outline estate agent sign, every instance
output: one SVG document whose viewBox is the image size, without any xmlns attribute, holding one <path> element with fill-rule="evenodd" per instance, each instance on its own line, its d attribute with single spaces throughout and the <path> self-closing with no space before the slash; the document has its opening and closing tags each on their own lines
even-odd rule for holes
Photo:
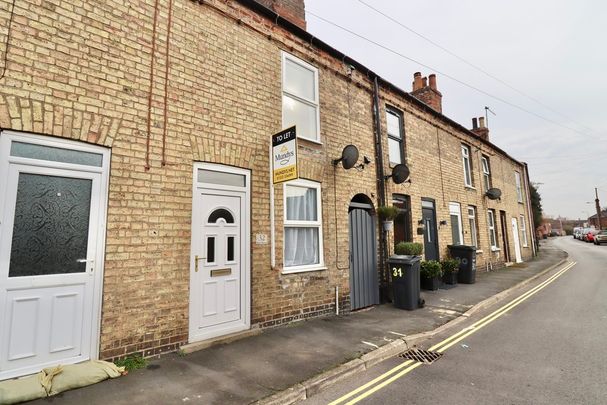
<svg viewBox="0 0 607 405">
<path fill-rule="evenodd" d="M 297 150 L 296 127 L 294 126 L 272 135 L 272 155 L 273 183 L 275 184 L 284 182 L 298 178 L 297 159 Z"/>
</svg>

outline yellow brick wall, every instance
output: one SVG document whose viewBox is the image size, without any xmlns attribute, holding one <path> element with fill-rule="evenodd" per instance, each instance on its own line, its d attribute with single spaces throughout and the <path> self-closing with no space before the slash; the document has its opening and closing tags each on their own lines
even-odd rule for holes
<svg viewBox="0 0 607 405">
<path fill-rule="evenodd" d="M 281 130 L 281 49 L 319 67 L 321 145 L 300 140 L 301 177 L 321 183 L 325 271 L 282 275 L 283 186 L 275 187 L 276 240 L 276 269 L 270 267 L 270 245 L 252 244 L 251 323 L 269 326 L 334 310 L 335 286 L 339 287 L 342 305 L 348 306 L 348 204 L 354 195 L 362 193 L 377 201 L 375 163 L 359 171 L 332 166 L 332 160 L 339 157 L 344 146 L 351 143 L 374 160 L 372 84 L 363 72 L 354 72 L 351 81 L 341 60 L 336 60 L 234 2 L 174 0 L 167 107 L 166 165 L 162 165 L 165 57 L 167 49 L 167 4 L 160 1 L 152 93 L 151 128 L 148 139 L 147 125 L 154 1 L 25 0 L 16 2 L 6 76 L 0 83 L 0 127 L 72 139 L 112 148 L 101 330 L 101 358 L 111 358 L 142 351 L 147 355 L 170 350 L 188 340 L 189 270 L 193 162 L 214 162 L 246 168 L 252 171 L 251 233 L 270 235 L 268 146 L 270 135 Z M 485 201 L 478 192 L 464 190 L 458 137 L 466 137 L 392 94 L 382 92 L 388 103 L 405 110 L 407 153 L 412 173 L 412 184 L 389 186 L 389 191 L 411 195 L 414 227 L 421 214 L 420 197 L 431 197 L 437 200 L 438 220 L 448 218 L 448 201 L 476 204 L 482 248 L 487 245 L 486 220 L 482 213 Z M 513 163 L 496 155 L 491 157 L 494 185 L 503 189 L 502 203 L 489 202 L 489 206 L 522 214 L 523 207 L 515 202 Z M 0 27 L 7 27 L 10 1 L 0 0 Z M 441 141 L 442 171 L 437 171 L 436 127 Z M 441 251 L 449 241 L 450 230 L 441 227 Z M 1 28 L 0 43 L 6 43 L 7 28 Z M 146 166 L 146 145 L 149 141 L 149 170 Z M 441 189 L 438 173 L 443 175 L 445 198 Z M 475 152 L 475 177 L 479 168 Z"/>
</svg>

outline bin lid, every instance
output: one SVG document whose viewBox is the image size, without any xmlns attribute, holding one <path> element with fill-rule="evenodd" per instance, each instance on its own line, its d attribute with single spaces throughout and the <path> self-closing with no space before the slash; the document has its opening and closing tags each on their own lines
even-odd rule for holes
<svg viewBox="0 0 607 405">
<path fill-rule="evenodd" d="M 448 247 L 451 251 L 451 249 L 456 250 L 466 250 L 475 251 L 477 250 L 476 246 L 464 245 L 448 245 Z"/>
<path fill-rule="evenodd" d="M 391 255 L 388 260 L 389 262 L 408 263 L 413 263 L 419 261 L 421 261 L 421 256 L 407 255 Z"/>
</svg>

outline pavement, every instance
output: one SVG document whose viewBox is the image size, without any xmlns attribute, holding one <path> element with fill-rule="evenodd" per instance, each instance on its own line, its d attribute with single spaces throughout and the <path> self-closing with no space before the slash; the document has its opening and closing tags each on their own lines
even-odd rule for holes
<svg viewBox="0 0 607 405">
<path fill-rule="evenodd" d="M 328 316 L 298 322 L 271 329 L 265 329 L 258 334 L 227 343 L 222 343 L 188 354 L 171 353 L 150 361 L 146 369 L 133 371 L 127 376 L 79 389 L 65 392 L 54 397 L 30 402 L 34 404 L 56 403 L 61 404 L 190 404 L 247 404 L 257 402 L 261 404 L 287 404 L 308 398 L 343 378 L 364 370 L 417 344 L 464 320 L 474 312 L 493 304 L 504 298 L 508 291 L 519 288 L 557 266 L 567 258 L 567 253 L 556 247 L 551 241 L 543 242 L 539 255 L 532 261 L 490 271 L 478 269 L 475 285 L 458 284 L 456 288 L 442 289 L 435 292 L 421 291 L 427 306 L 413 311 L 397 310 L 390 304 L 376 306 L 369 309 L 337 316 Z"/>
</svg>

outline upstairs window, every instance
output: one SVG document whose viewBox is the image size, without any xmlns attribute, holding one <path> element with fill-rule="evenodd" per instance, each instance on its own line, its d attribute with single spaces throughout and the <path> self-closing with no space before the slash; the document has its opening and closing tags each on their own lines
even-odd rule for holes
<svg viewBox="0 0 607 405">
<path fill-rule="evenodd" d="M 295 125 L 298 137 L 320 143 L 319 117 L 318 74 L 318 69 L 307 63 L 289 54 L 283 52 L 282 57 L 282 93 L 283 101 L 282 118 L 283 128 L 287 128 Z"/>
<path fill-rule="evenodd" d="M 521 177 L 519 172 L 515 172 L 515 180 L 516 184 L 517 200 L 520 203 L 524 202 L 523 201 L 523 196 L 521 184 Z"/>
<path fill-rule="evenodd" d="M 483 155 L 481 158 L 481 162 L 483 175 L 483 184 L 484 190 L 485 192 L 491 188 L 491 175 L 490 170 L 489 159 L 488 157 Z"/>
<path fill-rule="evenodd" d="M 469 187 L 473 187 L 472 175 L 471 162 L 470 155 L 471 157 L 471 151 L 469 145 L 461 144 L 462 161 L 463 165 L 464 177 L 465 186 Z"/>
<path fill-rule="evenodd" d="M 403 118 L 401 113 L 391 108 L 386 108 L 386 116 L 388 140 L 389 160 L 391 165 L 399 164 L 404 162 L 403 156 L 404 152 L 403 132 Z"/>
</svg>

